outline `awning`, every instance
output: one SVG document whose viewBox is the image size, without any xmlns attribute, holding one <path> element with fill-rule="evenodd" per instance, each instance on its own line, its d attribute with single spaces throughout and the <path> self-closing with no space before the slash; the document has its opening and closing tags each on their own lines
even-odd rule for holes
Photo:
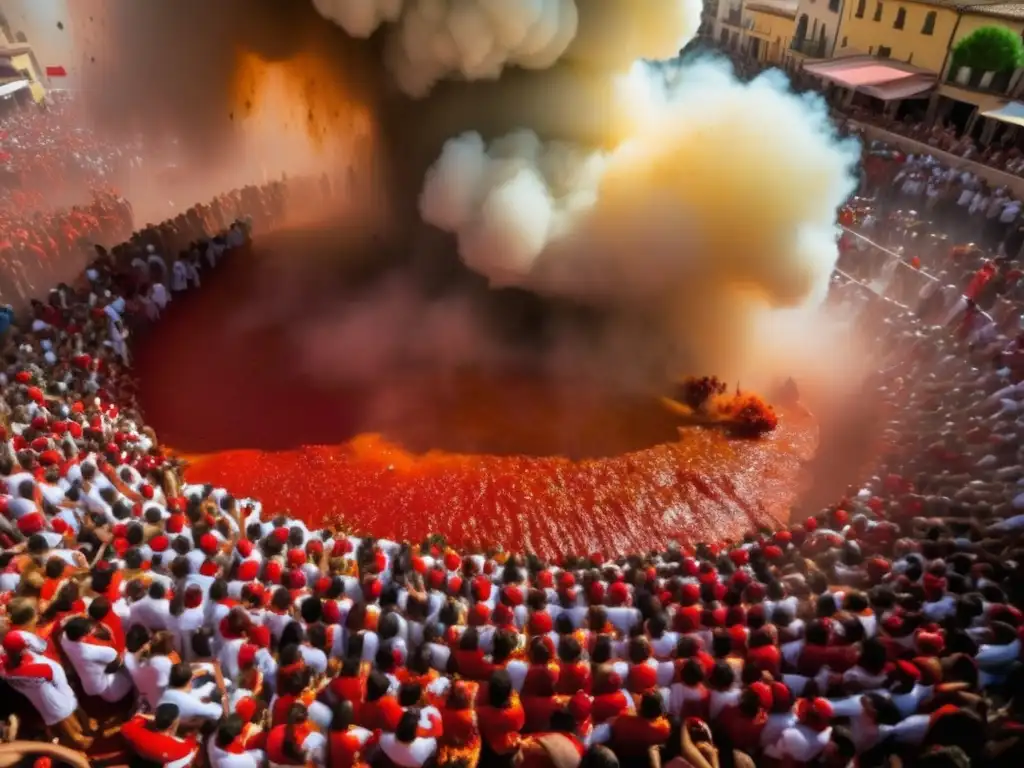
<svg viewBox="0 0 1024 768">
<path fill-rule="evenodd" d="M 30 87 L 30 80 L 21 80 L 0 85 L 0 98 L 8 96 L 16 92 L 24 89 Z"/>
<path fill-rule="evenodd" d="M 884 101 L 897 100 L 917 96 L 931 90 L 936 84 L 936 78 L 928 76 L 912 76 L 914 77 L 894 81 L 878 85 L 862 86 L 857 90 Z"/>
<path fill-rule="evenodd" d="M 804 71 L 823 79 L 886 101 L 918 95 L 932 88 L 937 83 L 937 76 L 933 73 L 913 66 L 869 56 L 852 56 L 804 65 Z"/>
<path fill-rule="evenodd" d="M 996 109 L 986 111 L 981 113 L 983 117 L 994 119 L 1003 122 L 1024 127 L 1024 104 L 1019 102 L 1011 101 Z"/>
</svg>

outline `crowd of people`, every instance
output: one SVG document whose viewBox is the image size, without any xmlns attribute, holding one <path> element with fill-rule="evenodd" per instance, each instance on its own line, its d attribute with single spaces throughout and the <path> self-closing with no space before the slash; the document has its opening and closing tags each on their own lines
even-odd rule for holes
<svg viewBox="0 0 1024 768">
<path fill-rule="evenodd" d="M 94 243 L 114 244 L 132 233 L 132 206 L 115 190 L 127 167 L 136 159 L 129 144 L 108 142 L 86 127 L 74 99 L 55 91 L 43 104 L 11 109 L 0 121 L 0 304 L 22 307 L 50 286 L 71 279 L 83 269 Z"/>
<path fill-rule="evenodd" d="M 555 768 L 631 766 L 924 766 L 1019 765 L 1024 757 L 1024 452 L 1024 354 L 1018 265 L 1008 246 L 1019 220 L 1001 221 L 1011 202 L 973 180 L 950 174 L 924 158 L 898 158 L 892 181 L 843 212 L 850 232 L 830 300 L 875 341 L 879 371 L 865 383 L 864 397 L 882 405 L 885 454 L 874 474 L 834 503 L 776 531 L 752 530 L 741 541 L 714 541 L 644 553 L 584 553 L 552 559 L 497 550 L 458 552 L 438 540 L 392 543 L 337 528 L 312 530 L 299 518 L 215 487 L 189 484 L 132 401 L 132 343 L 225 260 L 246 258 L 252 233 L 273 226 L 296 201 L 331 192 L 329 180 L 294 180 L 238 190 L 95 253 L 78 280 L 30 283 L 40 299 L 0 317 L 0 545 L 0 707 L 19 715 L 19 735 L 58 741 L 91 756 L 109 752 L 131 765 L 257 768 L 264 766 L 541 766 Z M 924 217 L 956 224 L 948 239 L 916 244 L 905 206 L 919 200 Z M 907 185 L 920 172 L 946 186 L 929 208 L 929 184 Z M 903 252 L 888 255 L 855 231 L 898 244 Z"/>
</svg>

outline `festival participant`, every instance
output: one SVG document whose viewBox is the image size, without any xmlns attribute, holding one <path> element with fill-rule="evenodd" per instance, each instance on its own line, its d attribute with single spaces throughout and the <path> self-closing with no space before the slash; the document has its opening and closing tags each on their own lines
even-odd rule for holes
<svg viewBox="0 0 1024 768">
<path fill-rule="evenodd" d="M 102 641 L 97 641 L 93 634 L 94 628 L 90 618 L 79 616 L 71 619 L 64 628 L 60 643 L 61 648 L 75 670 L 85 693 L 90 696 L 98 696 L 110 703 L 116 703 L 127 697 L 132 690 L 132 681 L 117 650 Z"/>
<path fill-rule="evenodd" d="M 174 704 L 163 704 L 157 708 L 152 716 L 137 715 L 126 723 L 121 729 L 120 733 L 134 759 L 144 764 L 162 766 L 166 768 L 184 768 L 192 764 L 200 748 L 193 736 L 181 737 L 177 735 L 179 723 L 179 711 Z"/>
<path fill-rule="evenodd" d="M 521 732 L 526 724 L 526 716 L 507 671 L 499 670 L 493 673 L 486 687 L 487 699 L 476 708 L 482 743 L 481 761 L 489 765 L 502 766 L 511 766 L 519 751 Z"/>
<path fill-rule="evenodd" d="M 327 743 L 325 749 L 325 768 L 359 768 L 366 765 L 366 757 L 375 744 L 376 738 L 370 731 L 355 725 L 355 711 L 351 702 L 343 700 L 335 706 L 333 719 L 327 734 Z"/>
<path fill-rule="evenodd" d="M 258 749 L 246 749 L 244 741 L 244 729 L 246 725 L 241 715 L 232 714 L 223 720 L 210 742 L 207 753 L 211 768 L 262 768 L 265 761 L 265 753 Z"/>
<path fill-rule="evenodd" d="M 308 719 L 308 711 L 302 703 L 296 702 L 290 706 L 284 722 L 272 728 L 268 735 L 266 746 L 266 755 L 270 768 L 282 768 L 286 766 L 304 766 L 311 762 L 322 764 L 323 753 L 326 743 L 325 737 L 317 731 L 315 725 Z"/>
<path fill-rule="evenodd" d="M 41 654 L 33 651 L 21 632 L 8 632 L 3 641 L 3 657 L 2 678 L 14 689 L 26 697 L 39 714 L 45 726 L 57 732 L 67 745 L 82 750 L 90 749 L 94 739 L 85 733 L 85 727 L 95 731 L 96 724 L 79 714 L 77 698 L 69 683 L 61 665 Z"/>
<path fill-rule="evenodd" d="M 383 756 L 379 763 L 385 768 L 420 768 L 433 758 L 437 751 L 437 738 L 420 735 L 421 714 L 416 708 L 410 708 L 403 713 L 394 732 L 388 732 L 381 735 L 379 747 Z"/>
<path fill-rule="evenodd" d="M 197 687 L 192 684 L 196 675 L 190 666 L 180 662 L 171 669 L 167 687 L 160 699 L 158 705 L 170 703 L 178 707 L 180 719 L 186 722 L 205 721 L 211 722 L 220 720 L 224 711 L 223 705 L 213 699 L 220 698 L 215 680 Z"/>
<path fill-rule="evenodd" d="M 664 707 L 661 696 L 655 693 L 646 693 L 642 698 L 635 714 L 624 714 L 615 719 L 611 725 L 610 744 L 617 755 L 625 758 L 636 757 L 647 754 L 652 747 L 660 747 L 666 744 L 671 732 L 671 725 L 665 716 Z"/>
</svg>

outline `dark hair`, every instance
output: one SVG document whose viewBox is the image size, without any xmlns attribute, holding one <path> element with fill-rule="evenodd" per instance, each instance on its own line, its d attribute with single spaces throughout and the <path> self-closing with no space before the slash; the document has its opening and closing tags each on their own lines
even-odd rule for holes
<svg viewBox="0 0 1024 768">
<path fill-rule="evenodd" d="M 405 711 L 401 717 L 395 731 L 395 736 L 398 741 L 402 743 L 410 743 L 415 740 L 420 717 L 420 713 L 418 709 L 412 708 Z"/>
<path fill-rule="evenodd" d="M 390 688 L 391 681 L 385 674 L 377 670 L 373 670 L 368 677 L 366 687 L 366 701 L 375 701 L 384 697 Z"/>
<path fill-rule="evenodd" d="M 169 686 L 173 688 L 180 688 L 188 684 L 192 678 L 192 670 L 190 666 L 184 663 L 180 663 L 172 666 L 169 676 Z"/>
<path fill-rule="evenodd" d="M 155 711 L 153 719 L 150 722 L 150 729 L 156 731 L 164 731 L 169 729 L 180 716 L 180 711 L 177 705 L 170 703 L 165 703 L 158 706 Z"/>
<path fill-rule="evenodd" d="M 346 731 L 352 724 L 354 720 L 354 710 L 352 702 L 346 700 L 342 700 L 334 707 L 332 720 L 330 730 L 335 731 Z"/>
<path fill-rule="evenodd" d="M 229 747 L 242 732 L 245 724 L 239 714 L 231 714 L 222 721 L 216 735 L 216 742 L 217 746 L 223 749 Z"/>
<path fill-rule="evenodd" d="M 496 670 L 490 676 L 488 688 L 488 697 L 490 706 L 497 708 L 507 708 L 513 689 L 511 679 L 507 671 L 503 670 Z"/>
<path fill-rule="evenodd" d="M 64 628 L 64 634 L 67 639 L 73 642 L 79 641 L 87 635 L 88 635 L 92 628 L 92 621 L 85 617 L 77 616 L 69 620 Z"/>
</svg>

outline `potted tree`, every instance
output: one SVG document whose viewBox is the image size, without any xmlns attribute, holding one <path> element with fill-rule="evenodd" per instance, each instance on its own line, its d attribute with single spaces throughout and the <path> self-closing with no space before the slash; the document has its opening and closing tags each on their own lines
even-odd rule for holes
<svg viewBox="0 0 1024 768">
<path fill-rule="evenodd" d="M 949 79 L 959 84 L 979 88 L 1006 91 L 1015 70 L 1024 65 L 1024 43 L 1016 33 L 1007 27 L 993 25 L 979 28 L 959 41 L 953 48 L 949 75 Z"/>
</svg>

